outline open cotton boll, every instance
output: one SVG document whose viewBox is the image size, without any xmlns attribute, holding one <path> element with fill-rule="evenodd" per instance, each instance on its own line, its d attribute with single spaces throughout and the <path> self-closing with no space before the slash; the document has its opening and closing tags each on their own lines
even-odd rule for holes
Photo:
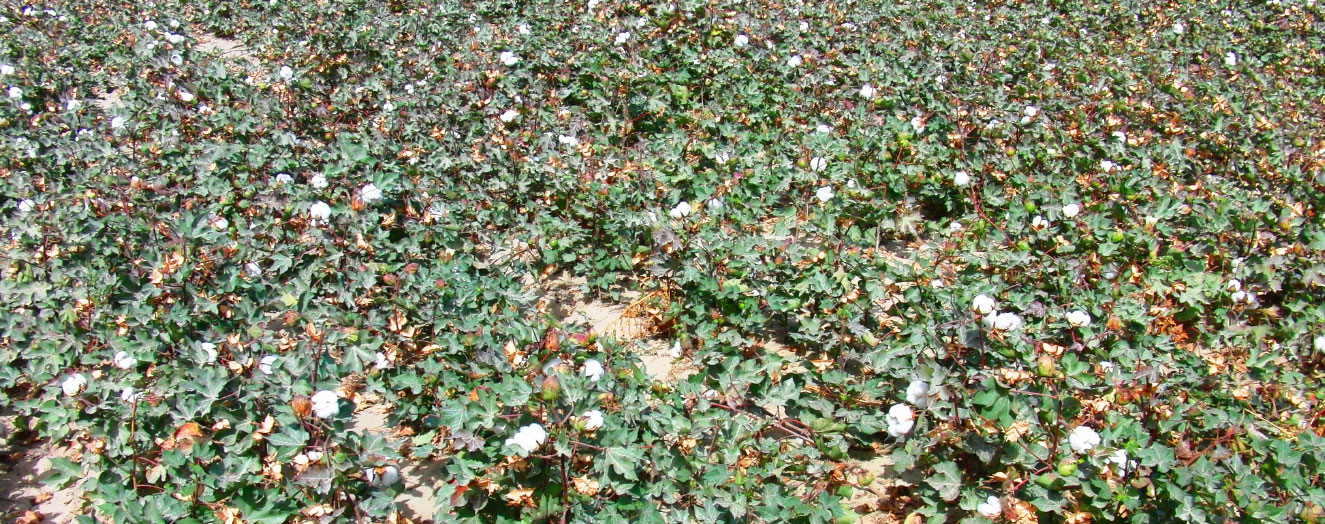
<svg viewBox="0 0 1325 524">
<path fill-rule="evenodd" d="M 326 390 L 322 390 L 314 394 L 311 399 L 313 412 L 320 418 L 330 418 L 336 415 L 339 411 L 339 399 L 334 391 Z"/>
<path fill-rule="evenodd" d="M 810 162 L 810 166 L 813 171 L 817 172 L 821 172 L 826 169 L 828 164 L 826 159 L 822 157 L 813 157 Z"/>
<path fill-rule="evenodd" d="M 978 314 L 987 315 L 996 311 L 997 309 L 997 301 L 991 297 L 984 294 L 979 294 L 972 301 L 971 310 Z"/>
<path fill-rule="evenodd" d="M 1089 326 L 1092 322 L 1091 316 L 1086 311 L 1077 310 L 1066 313 L 1066 321 L 1073 327 L 1084 327 Z"/>
<path fill-rule="evenodd" d="M 835 195 L 834 190 L 828 186 L 824 186 L 819 188 L 816 192 L 816 198 L 822 202 L 827 202 L 833 199 Z"/>
<path fill-rule="evenodd" d="M 581 416 L 581 418 L 584 422 L 584 430 L 594 431 L 604 426 L 604 417 L 601 411 L 597 409 L 585 411 Z"/>
<path fill-rule="evenodd" d="M 1008 312 L 998 314 L 994 321 L 994 328 L 1001 331 L 1014 331 L 1019 329 L 1023 325 L 1022 320 L 1018 315 Z"/>
<path fill-rule="evenodd" d="M 1098 433 L 1090 427 L 1084 425 L 1075 427 L 1069 436 L 1069 443 L 1072 449 L 1079 453 L 1091 450 L 1102 442 Z"/>
<path fill-rule="evenodd" d="M 75 396 L 82 392 L 88 384 L 88 380 L 86 376 L 80 373 L 76 373 L 63 380 L 61 384 L 61 389 L 66 396 Z"/>
<path fill-rule="evenodd" d="M 598 382 L 604 374 L 605 370 L 600 362 L 594 359 L 588 359 L 583 363 L 582 370 L 583 375 L 589 378 L 593 382 Z"/>
<path fill-rule="evenodd" d="M 914 413 L 911 407 L 905 404 L 895 404 L 889 410 L 885 418 L 889 435 L 895 438 L 901 438 L 910 432 L 914 426 Z"/>
<path fill-rule="evenodd" d="M 957 171 L 953 176 L 953 182 L 955 186 L 961 187 L 965 187 L 969 186 L 971 182 L 971 178 L 968 172 L 964 171 Z"/>
<path fill-rule="evenodd" d="M 399 483 L 401 478 L 398 468 L 389 465 L 376 468 L 369 468 L 365 469 L 365 477 L 371 486 L 378 487 L 388 487 Z"/>
<path fill-rule="evenodd" d="M 366 205 L 380 200 L 383 198 L 383 191 L 372 183 L 368 183 L 361 188 L 360 193 L 360 198 Z"/>
<path fill-rule="evenodd" d="M 1073 203 L 1063 206 L 1062 211 L 1064 217 L 1071 218 L 1075 217 L 1079 214 L 1081 210 L 1081 205 Z"/>
<path fill-rule="evenodd" d="M 985 502 L 980 503 L 977 507 L 977 512 L 983 516 L 992 519 L 997 517 L 1002 513 L 1002 509 L 1000 499 L 995 496 L 989 496 Z"/>
<path fill-rule="evenodd" d="M 682 201 L 675 206 L 668 214 L 674 219 L 680 219 L 689 215 L 693 211 L 691 206 L 687 201 Z"/>
<path fill-rule="evenodd" d="M 125 351 L 118 351 L 113 357 L 113 362 L 116 367 L 123 370 L 128 370 L 137 366 L 137 359 L 131 356 Z"/>
<path fill-rule="evenodd" d="M 320 201 L 310 205 L 308 212 L 313 223 L 318 223 L 326 221 L 331 216 L 331 208 L 327 203 Z"/>
<path fill-rule="evenodd" d="M 919 408 L 923 409 L 929 406 L 931 401 L 930 396 L 930 386 L 927 382 L 919 380 L 913 380 L 908 386 L 906 390 L 906 396 L 907 402 L 914 405 Z"/>
</svg>

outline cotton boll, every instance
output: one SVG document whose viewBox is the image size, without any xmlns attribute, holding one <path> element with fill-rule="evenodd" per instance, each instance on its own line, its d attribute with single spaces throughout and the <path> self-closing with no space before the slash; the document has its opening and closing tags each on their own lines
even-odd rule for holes
<svg viewBox="0 0 1325 524">
<path fill-rule="evenodd" d="M 908 386 L 906 390 L 906 396 L 907 402 L 914 405 L 919 408 L 923 409 L 929 406 L 931 401 L 930 394 L 930 386 L 927 382 L 919 380 L 913 380 Z"/>
<path fill-rule="evenodd" d="M 75 396 L 82 392 L 86 387 L 88 383 L 87 377 L 80 373 L 76 373 L 63 380 L 61 384 L 61 389 L 66 396 Z"/>
<path fill-rule="evenodd" d="M 981 294 L 972 299 L 971 310 L 978 314 L 987 315 L 992 313 L 997 310 L 997 301 L 991 297 Z"/>
<path fill-rule="evenodd" d="M 1093 429 L 1087 426 L 1079 426 L 1074 428 L 1069 437 L 1069 443 L 1072 449 L 1079 453 L 1091 450 L 1102 442 L 1098 433 Z"/>
<path fill-rule="evenodd" d="M 895 438 L 900 438 L 908 434 L 914 428 L 914 413 L 911 407 L 905 404 L 895 404 L 889 410 L 885 417 L 887 428 L 889 435 Z"/>
<path fill-rule="evenodd" d="M 1022 325 L 1022 321 L 1020 317 L 1013 313 L 1007 312 L 1005 313 L 1000 313 L 993 319 L 993 329 L 1000 331 L 1014 331 L 1019 329 Z"/>
<path fill-rule="evenodd" d="M 999 498 L 994 496 L 989 496 L 985 502 L 980 503 L 977 507 L 977 512 L 983 516 L 992 519 L 998 517 L 1002 512 L 1002 506 Z"/>
<path fill-rule="evenodd" d="M 693 211 L 691 206 L 687 201 L 682 201 L 675 206 L 668 214 L 674 219 L 680 219 L 689 215 Z"/>
<path fill-rule="evenodd" d="M 582 368 L 583 375 L 589 378 L 591 382 L 598 382 L 604 374 L 605 370 L 600 362 L 594 359 L 589 359 L 584 362 Z"/>
<path fill-rule="evenodd" d="M 314 394 L 311 399 L 313 412 L 318 418 L 330 418 L 336 415 L 339 411 L 339 399 L 334 391 L 326 390 L 322 390 Z"/>
<path fill-rule="evenodd" d="M 813 157 L 810 162 L 810 166 L 813 171 L 817 172 L 821 172 L 827 169 L 828 163 L 826 159 L 822 157 Z"/>
<path fill-rule="evenodd" d="M 835 195 L 834 190 L 828 186 L 824 186 L 819 188 L 816 192 L 816 198 L 822 202 L 827 202 L 833 199 Z"/>
<path fill-rule="evenodd" d="M 585 412 L 580 416 L 584 423 L 584 429 L 590 431 L 594 431 L 604 426 L 604 417 L 602 411 L 594 409 Z"/>
<path fill-rule="evenodd" d="M 957 171 L 953 176 L 953 183 L 958 187 L 965 187 L 969 186 L 971 182 L 971 178 L 968 172 L 964 171 Z"/>
<path fill-rule="evenodd" d="M 1077 310 L 1066 313 L 1066 321 L 1073 327 L 1079 328 L 1091 325 L 1092 321 L 1091 317 L 1086 311 Z"/>
<path fill-rule="evenodd" d="M 1073 203 L 1063 206 L 1062 211 L 1064 217 L 1069 218 L 1073 218 L 1079 215 L 1082 207 L 1078 204 Z"/>
<path fill-rule="evenodd" d="M 118 351 L 113 357 L 113 363 L 118 369 L 127 370 L 135 368 L 138 362 L 137 359 L 131 356 L 125 351 Z"/>
<path fill-rule="evenodd" d="M 361 188 L 360 193 L 360 199 L 366 204 L 370 204 L 378 201 L 383 198 L 383 191 L 372 183 L 368 183 Z"/>
</svg>

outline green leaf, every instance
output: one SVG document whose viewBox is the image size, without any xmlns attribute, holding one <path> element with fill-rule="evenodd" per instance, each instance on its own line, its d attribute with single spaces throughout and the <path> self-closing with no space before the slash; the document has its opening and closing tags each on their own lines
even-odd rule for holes
<svg viewBox="0 0 1325 524">
<path fill-rule="evenodd" d="M 644 456 L 644 452 L 642 449 L 621 447 L 609 447 L 604 451 L 603 456 L 605 461 L 614 471 L 628 479 L 633 481 L 639 479 L 636 472 Z"/>
<path fill-rule="evenodd" d="M 960 493 L 962 478 L 961 473 L 954 462 L 949 461 L 940 463 L 934 467 L 934 473 L 926 479 L 926 483 L 935 489 L 943 500 L 951 502 L 956 500 Z"/>
</svg>

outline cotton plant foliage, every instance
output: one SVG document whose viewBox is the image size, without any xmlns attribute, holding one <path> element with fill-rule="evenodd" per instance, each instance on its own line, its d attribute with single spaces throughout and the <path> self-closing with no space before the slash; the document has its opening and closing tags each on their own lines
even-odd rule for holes
<svg viewBox="0 0 1325 524">
<path fill-rule="evenodd" d="M 924 2 L 503 2 L 170 0 L 119 5 L 75 0 L 11 5 L 0 13 L 0 389 L 18 434 L 73 451 L 50 459 L 52 486 L 76 487 L 87 508 L 79 522 L 234 522 L 391 521 L 422 469 L 438 499 L 435 522 L 853 522 L 868 510 L 905 522 L 1316 522 L 1325 518 L 1322 368 L 1325 364 L 1325 199 L 1321 66 L 1322 6 L 1317 2 Z M 630 307 L 629 329 L 603 333 L 569 319 L 547 289 L 572 279 L 593 300 Z M 634 337 L 693 374 L 651 377 Z M 858 463 L 873 458 L 891 463 L 885 490 Z M 386 414 L 382 432 L 355 429 L 368 408 Z"/>
</svg>

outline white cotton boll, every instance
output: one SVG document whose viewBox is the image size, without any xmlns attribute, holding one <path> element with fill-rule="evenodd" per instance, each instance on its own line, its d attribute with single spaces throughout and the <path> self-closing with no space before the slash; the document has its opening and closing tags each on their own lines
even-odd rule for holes
<svg viewBox="0 0 1325 524">
<path fill-rule="evenodd" d="M 76 373 L 63 380 L 61 384 L 61 389 L 66 396 L 76 396 L 84 390 L 88 383 L 87 377 L 80 373 Z"/>
<path fill-rule="evenodd" d="M 557 138 L 559 143 L 573 148 L 578 147 L 580 143 L 576 137 L 568 135 L 561 135 Z"/>
<path fill-rule="evenodd" d="M 910 123 L 914 130 L 918 133 L 924 133 L 926 126 L 924 121 L 921 117 L 918 116 L 911 118 Z"/>
<path fill-rule="evenodd" d="M 118 351 L 113 357 L 113 362 L 116 367 L 123 370 L 128 370 L 136 367 L 138 362 L 136 358 L 132 357 L 127 351 Z"/>
<path fill-rule="evenodd" d="M 1325 335 L 1320 335 L 1314 338 L 1313 345 L 1315 350 L 1319 352 L 1325 352 Z"/>
<path fill-rule="evenodd" d="M 681 357 L 682 353 L 682 346 L 679 340 L 672 345 L 668 352 L 669 357 L 673 359 L 677 359 Z"/>
<path fill-rule="evenodd" d="M 228 229 L 229 223 L 227 219 L 223 217 L 212 214 L 209 220 L 211 226 L 216 230 L 220 231 Z"/>
<path fill-rule="evenodd" d="M 906 396 L 907 402 L 914 405 L 919 408 L 923 409 L 929 406 L 931 401 L 930 396 L 930 386 L 927 382 L 919 380 L 913 380 L 908 386 L 906 390 Z"/>
<path fill-rule="evenodd" d="M 142 400 L 144 393 L 137 391 L 133 386 L 127 386 L 121 389 L 120 398 L 123 403 L 130 404 L 134 404 Z"/>
<path fill-rule="evenodd" d="M 248 262 L 245 266 L 245 271 L 246 275 L 250 278 L 256 278 L 261 277 L 263 272 L 262 267 L 258 263 L 254 262 Z"/>
<path fill-rule="evenodd" d="M 8 88 L 8 94 L 9 98 L 14 99 L 20 99 L 23 95 L 23 90 L 16 86 L 12 86 Z"/>
<path fill-rule="evenodd" d="M 691 205 L 687 201 L 682 201 L 675 206 L 668 214 L 674 219 L 680 219 L 689 215 L 692 211 Z"/>
<path fill-rule="evenodd" d="M 177 94 L 178 98 L 182 101 L 186 103 L 192 102 L 197 98 L 193 94 L 187 91 L 180 90 Z"/>
<path fill-rule="evenodd" d="M 258 365 L 259 371 L 266 375 L 271 375 L 273 372 L 273 366 L 276 362 L 278 358 L 277 355 L 266 355 L 261 358 Z"/>
<path fill-rule="evenodd" d="M 620 45 L 625 44 L 630 38 L 631 34 L 627 31 L 622 31 L 616 35 L 614 40 L 615 44 Z"/>
<path fill-rule="evenodd" d="M 180 24 L 177 19 L 173 19 L 168 22 L 168 25 L 172 28 L 178 28 Z"/>
<path fill-rule="evenodd" d="M 17 207 L 18 211 L 25 214 L 31 212 L 36 206 L 35 202 L 30 199 L 24 199 L 19 202 Z"/>
<path fill-rule="evenodd" d="M 1080 310 L 1077 310 L 1066 313 L 1066 321 L 1073 327 L 1079 328 L 1091 325 L 1092 321 L 1091 317 L 1087 312 Z"/>
<path fill-rule="evenodd" d="M 327 203 L 320 201 L 310 205 L 308 212 L 311 220 L 315 223 L 326 221 L 331 216 L 331 208 Z"/>
<path fill-rule="evenodd" d="M 798 54 L 792 55 L 787 59 L 787 65 L 793 68 L 801 66 L 803 62 L 803 58 Z"/>
<path fill-rule="evenodd" d="M 1125 143 L 1127 140 L 1127 134 L 1122 131 L 1114 131 L 1111 135 L 1115 140 L 1121 143 Z"/>
<path fill-rule="evenodd" d="M 972 299 L 971 310 L 980 315 L 987 315 L 997 310 L 997 301 L 991 297 L 984 294 L 981 294 Z"/>
<path fill-rule="evenodd" d="M 985 502 L 980 503 L 977 507 L 977 512 L 983 516 L 992 519 L 998 517 L 1002 512 L 1002 506 L 999 498 L 995 496 L 989 496 Z"/>
<path fill-rule="evenodd" d="M 293 69 L 287 66 L 281 66 L 278 74 L 280 78 L 284 81 L 288 82 L 293 79 L 295 73 Z"/>
<path fill-rule="evenodd" d="M 520 61 L 520 58 L 514 53 L 510 51 L 502 51 L 499 56 L 500 61 L 505 65 L 510 66 L 514 65 Z"/>
<path fill-rule="evenodd" d="M 1041 110 L 1037 106 L 1029 105 L 1024 108 L 1023 113 L 1026 117 L 1035 118 Z"/>
<path fill-rule="evenodd" d="M 508 109 L 499 116 L 499 117 L 502 122 L 509 123 L 515 120 L 518 116 L 518 112 L 513 109 Z"/>
<path fill-rule="evenodd" d="M 401 478 L 398 468 L 389 465 L 377 468 L 369 468 L 365 469 L 365 477 L 371 486 L 378 487 L 388 487 L 399 483 Z"/>
<path fill-rule="evenodd" d="M 819 188 L 816 192 L 816 198 L 822 202 L 827 202 L 833 199 L 835 195 L 834 189 L 828 186 L 824 186 Z"/>
<path fill-rule="evenodd" d="M 274 179 L 275 184 L 278 185 L 293 183 L 293 177 L 286 173 L 278 173 Z"/>
<path fill-rule="evenodd" d="M 385 353 L 379 351 L 375 353 L 375 359 L 374 366 L 375 370 L 383 370 L 391 368 L 392 364 L 387 357 Z"/>
<path fill-rule="evenodd" d="M 582 374 L 592 382 L 598 382 L 605 373 L 605 369 L 599 361 L 595 359 L 588 359 L 583 363 L 582 370 Z"/>
<path fill-rule="evenodd" d="M 158 24 L 152 20 L 148 20 L 143 24 L 145 28 L 149 31 L 153 31 L 158 28 Z"/>
<path fill-rule="evenodd" d="M 1122 449 L 1119 449 L 1106 457 L 1106 462 L 1116 466 L 1120 471 L 1125 472 L 1131 471 L 1135 469 L 1137 465 L 1137 461 L 1130 458 L 1126 451 Z"/>
<path fill-rule="evenodd" d="M 889 410 L 885 418 L 889 435 L 895 438 L 900 438 L 908 434 L 914 428 L 914 413 L 911 407 L 905 404 L 895 404 Z"/>
<path fill-rule="evenodd" d="M 204 363 L 208 364 L 216 362 L 218 355 L 216 344 L 208 342 L 201 342 L 198 347 L 204 352 Z"/>
<path fill-rule="evenodd" d="M 718 152 L 714 157 L 715 164 L 722 165 L 728 164 L 731 160 L 731 155 L 726 152 Z"/>
<path fill-rule="evenodd" d="M 1067 218 L 1073 218 L 1079 215 L 1081 211 L 1081 205 L 1074 203 L 1065 205 L 1062 209 L 1062 214 Z"/>
<path fill-rule="evenodd" d="M 1107 173 L 1116 171 L 1120 168 L 1117 164 L 1109 160 L 1101 160 L 1100 165 L 1100 170 Z"/>
<path fill-rule="evenodd" d="M 166 33 L 166 39 L 169 43 L 174 44 L 178 44 L 184 41 L 185 37 L 181 35 L 173 33 Z"/>
<path fill-rule="evenodd" d="M 6 64 L 0 64 L 0 75 L 6 76 L 10 75 L 14 75 L 16 73 L 16 69 L 12 65 Z"/>
<path fill-rule="evenodd" d="M 601 428 L 604 424 L 604 417 L 602 411 L 594 409 L 596 410 L 588 410 L 581 415 L 581 419 L 584 421 L 584 430 L 593 431 Z"/>
<path fill-rule="evenodd" d="M 530 453 L 534 451 L 546 441 L 547 433 L 540 424 L 535 423 L 520 428 L 515 435 L 509 438 L 505 442 L 505 446 L 514 445 L 521 449 L 522 455 Z"/>
<path fill-rule="evenodd" d="M 1232 292 L 1231 297 L 1232 301 L 1236 303 L 1240 303 L 1245 301 L 1247 296 L 1247 292 L 1239 290 L 1240 291 Z"/>
<path fill-rule="evenodd" d="M 816 126 L 816 132 L 820 134 L 828 134 L 832 132 L 832 127 L 825 124 L 820 124 Z"/>
<path fill-rule="evenodd" d="M 1101 439 L 1098 433 L 1088 426 L 1078 426 L 1073 430 L 1069 436 L 1069 443 L 1072 449 L 1079 453 L 1088 451 L 1101 444 Z"/>
<path fill-rule="evenodd" d="M 114 129 L 123 127 L 125 125 L 126 121 L 125 117 L 117 116 L 112 118 L 110 122 L 110 127 Z"/>
<path fill-rule="evenodd" d="M 723 199 L 719 198 L 711 198 L 706 204 L 706 206 L 710 212 L 716 213 L 722 209 L 724 205 Z"/>
<path fill-rule="evenodd" d="M 325 176 L 321 174 L 315 174 L 308 178 L 308 184 L 312 187 L 318 189 L 323 189 L 328 187 L 328 182 Z"/>
<path fill-rule="evenodd" d="M 1017 315 L 1009 311 L 1004 313 L 999 313 L 993 320 L 993 329 L 1000 331 L 1016 331 L 1022 327 L 1022 319 Z"/>
<path fill-rule="evenodd" d="M 737 47 L 743 47 L 748 45 L 749 39 L 746 34 L 738 34 L 734 39 L 734 45 Z"/>
<path fill-rule="evenodd" d="M 366 204 L 370 204 L 379 201 L 383 198 L 383 191 L 372 183 L 368 183 L 361 188 L 360 193 L 360 199 Z"/>
<path fill-rule="evenodd" d="M 948 234 L 955 234 L 959 233 L 964 230 L 964 226 L 958 221 L 954 221 L 949 224 L 948 229 Z"/>
<path fill-rule="evenodd" d="M 1226 289 L 1230 292 L 1242 291 L 1242 282 L 1238 279 L 1231 279 L 1226 285 Z"/>
<path fill-rule="evenodd" d="M 1050 225 L 1049 221 L 1042 216 L 1038 215 L 1033 218 L 1031 226 L 1033 230 L 1038 230 L 1046 228 Z"/>
<path fill-rule="evenodd" d="M 953 182 L 955 186 L 961 187 L 965 187 L 969 186 L 971 182 L 971 178 L 968 172 L 964 171 L 957 171 L 953 176 Z"/>
<path fill-rule="evenodd" d="M 313 411 L 318 418 L 330 418 L 336 415 L 339 411 L 339 400 L 335 392 L 330 390 L 321 390 L 312 396 L 311 401 Z"/>
<path fill-rule="evenodd" d="M 994 329 L 995 324 L 998 314 L 997 312 L 991 312 L 982 317 L 982 324 L 985 329 L 990 330 Z"/>
<path fill-rule="evenodd" d="M 1172 32 L 1177 35 L 1185 34 L 1186 27 L 1184 23 L 1180 22 L 1175 22 L 1172 27 Z"/>
<path fill-rule="evenodd" d="M 522 35 L 530 35 L 530 29 L 528 25 L 523 23 L 517 25 L 517 32 Z"/>
<path fill-rule="evenodd" d="M 385 113 L 390 113 L 396 110 L 396 106 L 392 102 L 388 101 L 382 105 L 382 111 Z"/>
<path fill-rule="evenodd" d="M 876 95 L 877 92 L 873 85 L 867 83 L 862 86 L 860 90 L 860 97 L 867 99 L 873 99 Z"/>
<path fill-rule="evenodd" d="M 810 162 L 810 166 L 813 171 L 817 172 L 821 172 L 827 169 L 828 163 L 826 159 L 822 157 L 813 157 Z"/>
</svg>

